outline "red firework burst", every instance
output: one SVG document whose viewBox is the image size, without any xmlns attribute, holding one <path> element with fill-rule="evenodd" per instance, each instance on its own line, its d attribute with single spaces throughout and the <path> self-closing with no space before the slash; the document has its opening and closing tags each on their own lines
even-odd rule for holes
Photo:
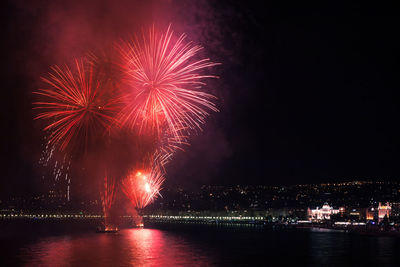
<svg viewBox="0 0 400 267">
<path fill-rule="evenodd" d="M 122 187 L 124 192 L 131 202 L 136 208 L 141 209 L 145 207 L 157 198 L 160 194 L 161 186 L 164 180 L 163 174 L 157 165 L 149 170 L 132 170 L 130 174 L 122 181 Z"/>
<path fill-rule="evenodd" d="M 89 138 L 92 138 L 110 127 L 115 122 L 114 115 L 117 110 L 117 101 L 109 98 L 106 93 L 108 88 L 102 85 L 99 80 L 95 78 L 95 74 L 92 65 L 83 60 L 76 60 L 72 70 L 67 66 L 62 69 L 57 66 L 53 67 L 51 72 L 48 78 L 41 78 L 51 87 L 48 89 L 40 89 L 34 93 L 39 95 L 45 99 L 43 101 L 34 103 L 34 109 L 39 109 L 43 111 L 34 119 L 44 119 L 50 122 L 43 130 L 50 130 L 51 134 L 49 140 L 50 144 L 59 144 L 63 151 L 73 139 L 86 144 Z"/>
<path fill-rule="evenodd" d="M 118 46 L 123 62 L 122 67 L 126 76 L 127 88 L 125 95 L 125 106 L 121 113 L 121 122 L 135 127 L 139 126 L 139 132 L 146 131 L 160 135 L 161 130 L 166 126 L 177 141 L 181 138 L 182 132 L 191 129 L 201 129 L 205 117 L 209 115 L 208 111 L 218 111 L 213 101 L 215 97 L 210 94 L 196 90 L 204 84 L 203 79 L 216 76 L 202 75 L 199 71 L 203 69 L 217 65 L 208 59 L 197 60 L 193 58 L 203 48 L 185 41 L 186 35 L 182 35 L 174 42 L 173 33 L 169 26 L 165 34 L 158 34 L 153 27 L 149 31 L 147 35 L 143 33 L 142 38 L 135 38 Z"/>
</svg>

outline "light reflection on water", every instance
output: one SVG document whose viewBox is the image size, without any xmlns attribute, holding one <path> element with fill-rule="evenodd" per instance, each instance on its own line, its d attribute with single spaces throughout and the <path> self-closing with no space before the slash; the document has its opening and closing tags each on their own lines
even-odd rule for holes
<svg viewBox="0 0 400 267">
<path fill-rule="evenodd" d="M 180 225 L 153 225 L 156 229 L 125 229 L 116 234 L 98 234 L 93 231 L 94 227 L 77 224 L 41 223 L 33 224 L 29 222 L 18 225 L 11 223 L 0 224 L 0 266 L 163 266 L 342 266 L 400 266 L 400 237 L 370 236 L 337 231 L 316 229 L 274 229 L 259 227 Z"/>
<path fill-rule="evenodd" d="M 83 236 L 71 237 L 66 236 L 62 237 L 50 237 L 22 249 L 20 255 L 25 261 L 26 266 L 180 266 L 184 265 L 197 266 L 208 266 L 212 265 L 212 260 L 201 250 L 180 237 L 163 232 L 159 230 L 151 229 L 125 229 L 116 234 L 84 234 Z"/>
</svg>

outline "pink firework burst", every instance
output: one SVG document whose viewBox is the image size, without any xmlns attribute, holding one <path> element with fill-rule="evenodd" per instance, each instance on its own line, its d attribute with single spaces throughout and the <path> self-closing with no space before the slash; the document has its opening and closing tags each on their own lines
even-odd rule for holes
<svg viewBox="0 0 400 267">
<path fill-rule="evenodd" d="M 137 37 L 118 46 L 123 61 L 122 66 L 126 77 L 125 106 L 121 113 L 121 122 L 132 127 L 139 127 L 139 131 L 159 135 L 165 126 L 174 137 L 178 141 L 185 131 L 200 129 L 210 111 L 217 111 L 214 101 L 217 97 L 199 90 L 205 84 L 203 80 L 214 76 L 201 74 L 201 70 L 217 65 L 207 58 L 199 60 L 194 58 L 203 47 L 187 42 L 184 33 L 174 41 L 173 31 L 169 27 L 164 34 L 158 34 L 153 26 L 147 34 L 143 33 L 141 38 Z"/>
</svg>

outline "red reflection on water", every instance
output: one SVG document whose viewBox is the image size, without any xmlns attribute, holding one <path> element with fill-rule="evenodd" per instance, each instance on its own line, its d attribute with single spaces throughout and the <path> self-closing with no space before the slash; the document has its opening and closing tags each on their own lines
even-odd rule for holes
<svg viewBox="0 0 400 267">
<path fill-rule="evenodd" d="M 152 229 L 128 229 L 120 231 L 118 234 L 100 234 L 92 233 L 79 236 L 66 236 L 47 238 L 22 250 L 21 256 L 22 260 L 26 262 L 28 266 L 35 266 L 39 265 L 50 266 L 127 266 L 205 266 L 211 265 L 212 260 L 204 248 L 200 248 L 188 240 L 176 233 L 163 231 Z"/>
<path fill-rule="evenodd" d="M 180 266 L 184 265 L 197 266 L 206 266 L 210 265 L 210 259 L 204 255 L 204 251 L 201 251 L 197 248 L 196 248 L 185 239 L 175 234 L 153 229 L 130 229 L 127 236 L 130 242 L 131 256 L 132 258 L 131 265 L 150 266 Z"/>
<path fill-rule="evenodd" d="M 129 240 L 129 245 L 132 255 L 132 264 L 148 265 L 152 262 L 156 261 L 157 263 L 160 259 L 160 251 L 164 246 L 164 241 L 161 235 L 161 231 L 150 229 L 140 229 L 130 229 L 127 236 Z M 168 260 L 167 258 L 163 260 Z"/>
<path fill-rule="evenodd" d="M 71 249 L 71 245 L 70 238 L 66 236 L 59 238 L 49 238 L 35 245 L 22 250 L 22 257 L 25 258 L 25 257 L 29 258 L 27 266 L 45 265 L 49 266 L 52 263 L 68 262 L 69 257 Z"/>
</svg>

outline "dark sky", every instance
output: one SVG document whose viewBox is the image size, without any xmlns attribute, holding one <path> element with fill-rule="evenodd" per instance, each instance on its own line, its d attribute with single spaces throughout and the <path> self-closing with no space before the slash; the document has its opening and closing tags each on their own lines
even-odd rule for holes
<svg viewBox="0 0 400 267">
<path fill-rule="evenodd" d="M 32 92 L 40 86 L 40 76 L 45 75 L 50 65 L 59 64 L 117 38 L 122 38 L 149 24 L 167 25 L 170 21 L 177 32 L 186 32 L 189 39 L 204 46 L 204 54 L 222 65 L 213 69 L 220 78 L 208 82 L 206 89 L 219 97 L 218 104 L 221 111 L 211 116 L 203 131 L 192 137 L 190 146 L 178 154 L 167 169 L 167 186 L 196 186 L 204 184 L 290 184 L 361 179 L 377 179 L 400 180 L 399 104 L 397 63 L 395 57 L 399 48 L 397 18 L 394 8 L 376 3 L 372 6 L 349 4 L 290 5 L 286 3 L 279 6 L 248 1 L 150 1 L 145 4 L 141 1 L 85 1 L 12 1 L 2 6 L 2 73 L 3 111 L 1 116 L 2 168 L 0 194 L 17 194 L 33 192 L 38 188 L 37 165 L 43 135 L 38 125 L 33 121 Z"/>
</svg>

